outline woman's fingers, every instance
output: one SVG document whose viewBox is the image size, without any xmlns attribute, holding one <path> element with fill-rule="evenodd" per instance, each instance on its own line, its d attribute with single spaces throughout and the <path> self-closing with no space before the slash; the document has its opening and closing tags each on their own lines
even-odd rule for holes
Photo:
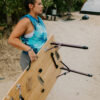
<svg viewBox="0 0 100 100">
<path fill-rule="evenodd" d="M 31 62 L 35 61 L 35 59 L 36 61 L 38 57 L 37 56 L 34 52 L 33 50 L 32 50 L 28 52 Z"/>
<path fill-rule="evenodd" d="M 32 56 L 31 59 L 32 62 L 36 60 L 37 60 L 37 56 Z"/>
</svg>

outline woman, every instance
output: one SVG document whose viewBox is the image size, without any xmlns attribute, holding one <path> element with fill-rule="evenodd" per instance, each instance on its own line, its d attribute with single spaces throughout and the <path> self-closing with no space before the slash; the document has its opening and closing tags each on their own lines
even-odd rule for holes
<svg viewBox="0 0 100 100">
<path fill-rule="evenodd" d="M 42 20 L 38 15 L 42 13 L 43 8 L 41 0 L 25 0 L 25 6 L 26 10 L 30 11 L 29 12 L 28 14 L 22 17 L 20 21 L 19 21 L 14 29 L 11 34 L 8 40 L 8 43 L 14 46 L 15 47 L 20 49 L 23 50 L 21 56 L 20 63 L 23 71 L 27 66 L 28 66 L 30 61 L 31 61 L 31 62 L 35 60 L 36 56 L 36 55 L 47 40 L 47 34 L 45 26 Z"/>
</svg>

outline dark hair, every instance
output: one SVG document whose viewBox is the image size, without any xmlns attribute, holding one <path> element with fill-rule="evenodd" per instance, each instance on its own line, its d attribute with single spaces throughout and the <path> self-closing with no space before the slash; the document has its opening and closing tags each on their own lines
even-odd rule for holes
<svg viewBox="0 0 100 100">
<path fill-rule="evenodd" d="M 29 6 L 29 4 L 33 4 L 34 5 L 36 0 L 23 0 L 25 1 L 24 4 L 27 11 L 30 11 Z"/>
</svg>

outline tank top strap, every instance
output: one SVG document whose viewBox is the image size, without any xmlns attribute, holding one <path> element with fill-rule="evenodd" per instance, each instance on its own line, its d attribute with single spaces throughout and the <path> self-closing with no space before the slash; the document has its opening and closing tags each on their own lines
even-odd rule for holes
<svg viewBox="0 0 100 100">
<path fill-rule="evenodd" d="M 39 23 L 43 24 L 41 25 L 44 26 L 46 28 L 44 23 L 42 19 L 38 16 Z"/>
<path fill-rule="evenodd" d="M 34 27 L 36 31 L 36 27 L 37 23 L 43 24 L 41 25 L 44 26 L 46 28 L 43 21 L 42 20 L 38 15 L 37 18 L 38 16 L 38 20 L 29 14 L 26 15 L 21 18 L 22 19 L 26 17 L 27 19 L 28 17 Z"/>
<path fill-rule="evenodd" d="M 28 18 L 34 27 L 36 31 L 36 25 L 37 19 L 36 19 L 29 14 L 25 15 L 20 19 L 20 20 L 24 18 Z"/>
</svg>

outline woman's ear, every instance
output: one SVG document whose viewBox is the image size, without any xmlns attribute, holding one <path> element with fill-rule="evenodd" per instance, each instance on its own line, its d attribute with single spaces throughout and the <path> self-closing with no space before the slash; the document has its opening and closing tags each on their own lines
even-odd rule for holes
<svg viewBox="0 0 100 100">
<path fill-rule="evenodd" d="M 31 10 L 33 8 L 33 4 L 29 4 L 29 9 Z"/>
</svg>

